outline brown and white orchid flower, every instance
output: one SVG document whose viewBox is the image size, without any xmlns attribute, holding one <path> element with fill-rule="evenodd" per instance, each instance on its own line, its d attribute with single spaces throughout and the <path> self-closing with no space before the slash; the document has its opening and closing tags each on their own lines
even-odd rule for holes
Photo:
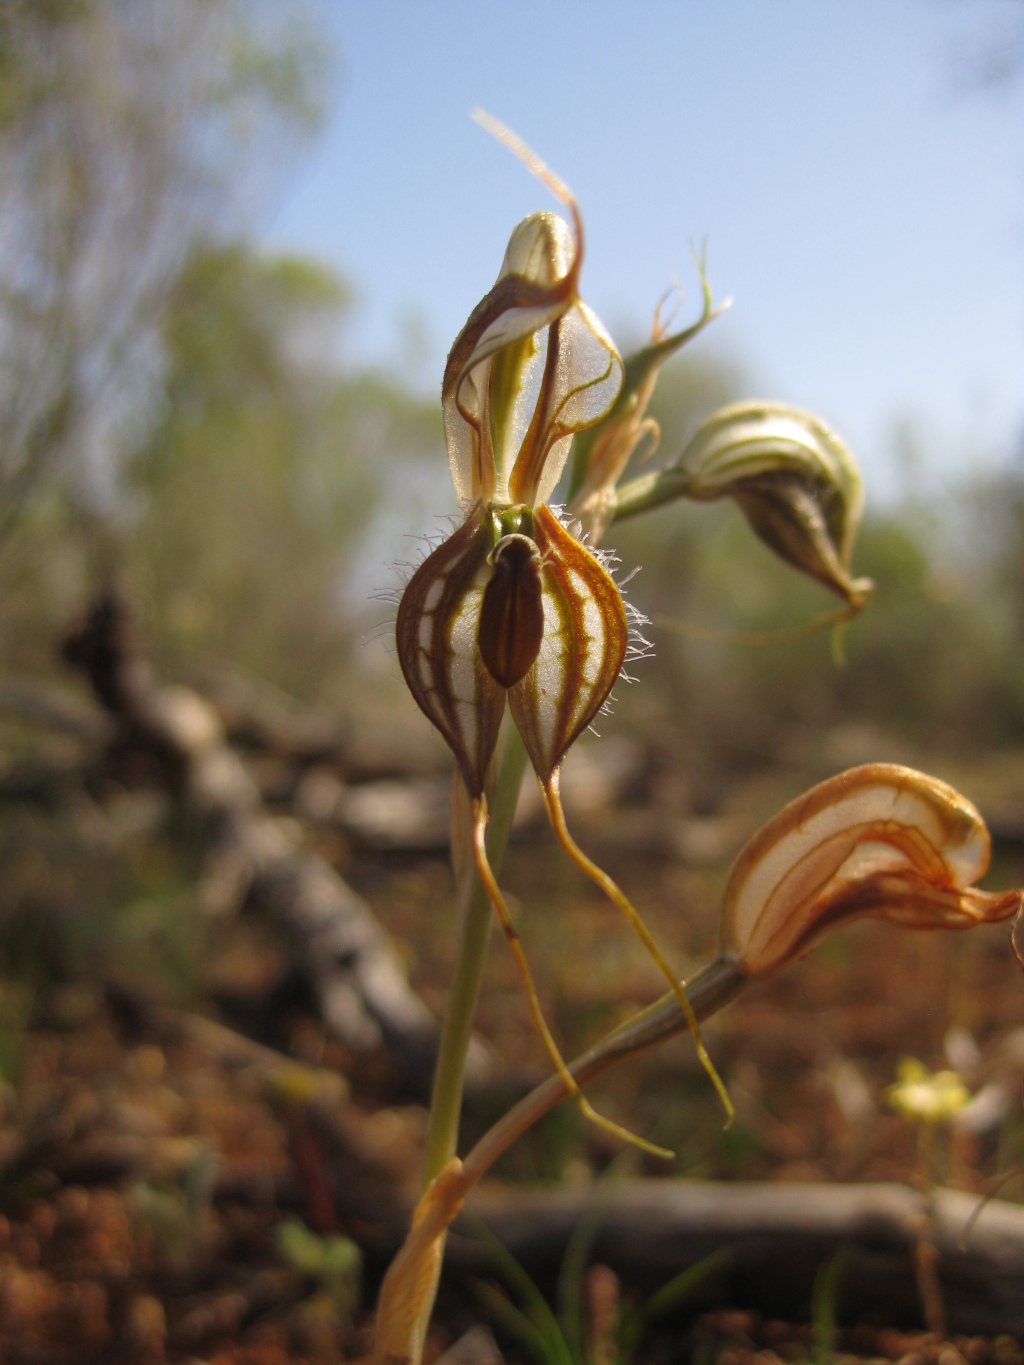
<svg viewBox="0 0 1024 1365">
<path fill-rule="evenodd" d="M 502 134 L 569 208 L 574 228 L 554 213 L 534 213 L 514 229 L 496 284 L 471 314 L 450 353 L 441 390 L 450 472 L 465 515 L 462 525 L 416 570 L 401 601 L 397 623 L 398 656 L 413 697 L 449 743 L 471 798 L 482 798 L 507 698 L 535 768 L 546 779 L 607 699 L 626 654 L 629 623 L 617 587 L 597 559 L 567 531 L 545 504 L 560 477 L 574 434 L 601 419 L 615 401 L 622 381 L 622 363 L 614 342 L 577 294 L 584 239 L 578 209 L 570 191 L 510 134 Z"/>
<path fill-rule="evenodd" d="M 989 834 L 976 808 L 948 784 L 911 769 L 891 764 L 870 764 L 838 774 L 787 805 L 748 842 L 734 864 L 724 895 L 721 928 L 721 954 L 738 961 L 746 976 L 764 977 L 799 957 L 825 933 L 843 922 L 867 916 L 921 929 L 963 929 L 1008 918 L 1021 907 L 1022 891 L 985 892 L 972 885 L 987 871 L 990 853 Z"/>
<path fill-rule="evenodd" d="M 555 213 L 535 213 L 514 228 L 496 284 L 474 310 L 448 356 L 442 387 L 443 420 L 451 474 L 465 516 L 460 526 L 416 569 L 400 601 L 396 625 L 397 652 L 404 676 L 416 702 L 449 744 L 471 804 L 474 863 L 496 909 L 523 976 L 535 1022 L 554 1063 L 578 1095 L 540 1012 L 524 956 L 486 856 L 487 783 L 507 703 L 542 788 L 556 834 L 569 855 L 617 902 L 640 933 L 685 1005 L 683 990 L 619 888 L 575 846 L 564 823 L 558 789 L 560 765 L 571 746 L 603 707 L 622 668 L 629 640 L 628 617 L 618 589 L 599 559 L 568 531 L 546 504 L 563 470 L 574 435 L 604 419 L 623 385 L 623 363 L 613 341 L 578 293 L 584 232 L 571 190 L 509 131 L 482 116 L 479 120 L 515 151 L 567 207 L 572 227 Z"/>
</svg>

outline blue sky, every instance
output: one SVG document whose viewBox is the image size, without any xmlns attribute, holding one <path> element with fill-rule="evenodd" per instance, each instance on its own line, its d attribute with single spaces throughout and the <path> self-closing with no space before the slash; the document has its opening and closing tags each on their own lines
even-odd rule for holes
<svg viewBox="0 0 1024 1365">
<path fill-rule="evenodd" d="M 347 342 L 352 359 L 405 364 L 422 387 L 438 386 L 447 347 L 498 269 L 510 229 L 526 212 L 554 205 L 543 187 L 468 118 L 479 104 L 516 129 L 574 187 L 589 233 L 581 292 L 617 336 L 639 336 L 674 272 L 697 299 L 688 242 L 707 238 L 708 268 L 716 293 L 737 301 L 703 346 L 743 365 L 752 395 L 789 400 L 824 415 L 854 447 L 876 497 L 898 486 L 892 432 L 904 417 L 915 421 L 929 476 L 937 480 L 972 462 L 1007 458 L 1024 437 L 1024 88 L 982 93 L 966 89 L 972 55 L 1021 19 L 1014 0 L 694 0 L 634 5 L 482 0 L 337 2 L 326 7 L 342 55 L 338 89 L 328 127 L 292 180 L 264 234 L 265 245 L 324 257 L 351 278 L 361 299 Z M 423 335 L 415 365 L 407 340 L 410 317 Z"/>
</svg>

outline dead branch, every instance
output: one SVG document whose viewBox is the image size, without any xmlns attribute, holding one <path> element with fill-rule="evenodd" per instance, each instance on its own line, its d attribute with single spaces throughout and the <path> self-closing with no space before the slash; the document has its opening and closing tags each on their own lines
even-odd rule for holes
<svg viewBox="0 0 1024 1365">
<path fill-rule="evenodd" d="M 437 1038 L 436 1021 L 410 987 L 390 940 L 365 903 L 321 857 L 302 848 L 291 823 L 268 815 L 254 782 L 229 744 L 215 709 L 190 688 L 160 686 L 142 655 L 123 604 L 112 591 L 95 606 L 84 621 L 66 636 L 62 648 L 65 660 L 85 672 L 98 699 L 116 723 L 109 749 L 115 758 L 141 754 L 171 792 L 183 816 L 203 833 L 208 853 L 200 900 L 209 914 L 235 913 L 244 904 L 270 917 L 290 938 L 300 974 L 307 983 L 327 1032 L 358 1059 L 385 1049 L 396 1064 L 398 1089 L 420 1099 L 428 1092 Z M 489 1057 L 477 1046 L 474 1073 L 479 1081 L 490 1067 Z"/>
<path fill-rule="evenodd" d="M 975 1195 L 939 1189 L 930 1204 L 920 1193 L 902 1185 L 724 1184 L 661 1179 L 617 1182 L 599 1190 L 481 1188 L 471 1203 L 502 1244 L 543 1285 L 554 1285 L 568 1239 L 583 1213 L 598 1203 L 601 1212 L 591 1260 L 608 1265 L 627 1285 L 649 1294 L 684 1269 L 723 1247 L 731 1250 L 726 1267 L 685 1310 L 689 1313 L 714 1307 L 750 1307 L 773 1319 L 808 1320 L 814 1276 L 822 1265 L 842 1255 L 837 1308 L 840 1321 L 921 1326 L 922 1316 L 913 1258 L 924 1229 L 938 1252 L 938 1273 L 951 1332 L 1024 1337 L 1024 1208 L 994 1200 L 983 1212 L 962 1250 L 958 1241 L 978 1201 Z M 479 1242 L 456 1230 L 449 1239 L 447 1271 L 458 1276 L 486 1274 L 487 1257 Z"/>
</svg>

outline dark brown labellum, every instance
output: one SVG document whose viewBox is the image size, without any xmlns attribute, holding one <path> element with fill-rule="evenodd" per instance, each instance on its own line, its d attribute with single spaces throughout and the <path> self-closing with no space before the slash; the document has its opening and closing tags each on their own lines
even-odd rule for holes
<svg viewBox="0 0 1024 1365">
<path fill-rule="evenodd" d="M 501 538 L 491 554 L 493 572 L 483 594 L 477 638 L 481 657 L 489 673 L 503 688 L 511 688 L 525 676 L 537 658 L 543 637 L 544 621 L 539 549 L 529 537 L 516 533 Z"/>
</svg>

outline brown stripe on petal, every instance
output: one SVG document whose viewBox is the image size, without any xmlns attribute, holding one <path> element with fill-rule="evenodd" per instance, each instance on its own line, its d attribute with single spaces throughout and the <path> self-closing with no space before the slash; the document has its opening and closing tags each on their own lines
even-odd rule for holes
<svg viewBox="0 0 1024 1365">
<path fill-rule="evenodd" d="M 840 921 L 868 915 L 909 927 L 952 929 L 1009 917 L 1020 902 L 1020 892 L 990 893 L 977 890 L 972 883 L 985 873 L 989 858 L 989 835 L 977 810 L 951 786 L 920 772 L 894 765 L 872 764 L 837 774 L 786 806 L 747 843 L 734 864 L 723 897 L 721 940 L 723 954 L 736 958 L 749 975 L 765 975 L 787 964 Z"/>
<path fill-rule="evenodd" d="M 478 503 L 465 523 L 433 552 L 414 574 L 401 598 L 396 624 L 396 646 L 402 672 L 417 704 L 442 735 L 456 759 L 470 794 L 475 797 L 483 793 L 487 769 L 496 746 L 505 703 L 505 691 L 485 669 L 477 645 L 477 629 L 481 600 L 489 571 L 487 560 L 492 540 L 484 506 Z"/>
<path fill-rule="evenodd" d="M 545 783 L 580 733 L 590 724 L 607 698 L 622 667 L 628 642 L 628 624 L 622 599 L 612 579 L 589 551 L 573 538 L 546 506 L 535 512 L 534 537 L 541 554 L 541 581 L 545 631 L 535 665 L 509 693 L 510 708 L 538 776 Z"/>
</svg>

